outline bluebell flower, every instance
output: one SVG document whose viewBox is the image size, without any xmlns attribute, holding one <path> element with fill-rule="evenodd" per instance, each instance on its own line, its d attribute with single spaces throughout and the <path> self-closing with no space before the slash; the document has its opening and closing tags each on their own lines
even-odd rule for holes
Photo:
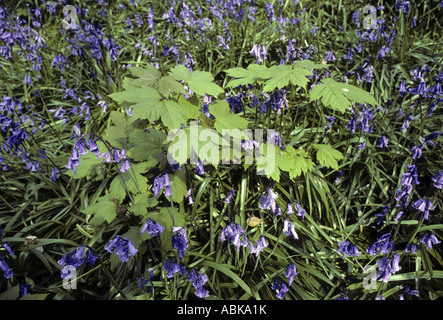
<svg viewBox="0 0 443 320">
<path fill-rule="evenodd" d="M 371 255 L 384 254 L 390 253 L 389 252 L 393 247 L 393 241 L 391 241 L 392 235 L 389 233 L 387 233 L 378 238 L 376 242 L 371 245 L 366 251 L 366 252 Z"/>
<path fill-rule="evenodd" d="M 236 222 L 232 222 L 224 228 L 221 232 L 220 237 L 221 242 L 223 242 L 229 239 L 233 245 L 237 248 L 237 251 L 239 251 L 241 246 L 246 248 L 249 244 L 249 242 L 246 236 L 246 234 L 240 225 L 235 223 Z"/>
<path fill-rule="evenodd" d="M 431 211 L 435 209 L 434 205 L 432 204 L 431 200 L 423 198 L 416 200 L 412 205 L 413 208 L 419 211 L 424 213 L 423 218 L 427 220 L 429 219 L 429 211 Z"/>
<path fill-rule="evenodd" d="M 340 296 L 336 299 L 339 300 L 349 300 L 349 297 L 344 293 L 340 294 Z"/>
<path fill-rule="evenodd" d="M 164 188 L 164 195 L 167 196 L 171 196 L 172 194 L 171 184 L 169 180 L 169 177 L 167 173 L 163 173 L 155 177 L 153 186 L 154 196 L 156 198 Z"/>
<path fill-rule="evenodd" d="M 261 198 L 261 203 L 259 207 L 264 210 L 268 210 L 270 209 L 272 213 L 275 213 L 277 208 L 275 200 L 276 199 L 278 198 L 278 194 L 272 191 L 272 189 L 268 188 L 267 187 L 267 192 L 266 196 L 265 193 L 262 193 Z"/>
<path fill-rule="evenodd" d="M 190 189 L 192 188 L 188 189 L 186 196 L 185 194 L 185 199 L 188 199 L 188 203 L 189 205 L 193 205 L 194 203 L 192 196 L 192 189 Z"/>
<path fill-rule="evenodd" d="M 161 234 L 165 228 L 161 225 L 155 221 L 149 218 L 148 218 L 141 230 L 141 233 L 147 232 L 151 237 L 155 237 Z"/>
<path fill-rule="evenodd" d="M 335 61 L 336 59 L 332 51 L 331 50 L 329 51 L 328 52 L 326 56 L 323 60 L 326 61 Z"/>
<path fill-rule="evenodd" d="M 179 226 L 181 227 L 174 227 L 172 228 L 173 234 L 172 239 L 171 237 L 172 247 L 178 251 L 178 255 L 180 260 L 183 258 L 188 247 L 188 244 L 187 233 L 183 226 Z"/>
<path fill-rule="evenodd" d="M 188 281 L 192 282 L 193 287 L 196 289 L 195 295 L 200 298 L 204 298 L 209 296 L 209 291 L 203 288 L 203 285 L 208 281 L 208 277 L 199 272 L 197 272 L 193 269 L 189 272 L 188 277 Z"/>
<path fill-rule="evenodd" d="M 433 178 L 432 177 L 433 185 L 435 188 L 442 189 L 443 187 L 443 170 L 441 170 Z"/>
<path fill-rule="evenodd" d="M 419 295 L 419 291 L 417 290 L 411 290 L 410 286 L 407 286 L 402 294 L 400 295 L 399 300 L 405 300 L 404 295 L 414 295 L 418 297 Z"/>
<path fill-rule="evenodd" d="M 430 250 L 432 249 L 434 244 L 439 244 L 440 242 L 434 234 L 430 232 L 425 233 L 423 236 L 419 241 L 419 242 L 424 244 L 427 249 Z"/>
<path fill-rule="evenodd" d="M 298 238 L 298 236 L 295 230 L 295 225 L 288 219 L 290 218 L 286 218 L 284 221 L 283 234 L 288 236 L 292 236 L 296 241 Z"/>
<path fill-rule="evenodd" d="M 419 146 L 415 146 L 410 149 L 410 151 L 412 154 L 412 159 L 414 160 L 419 159 L 422 155 L 423 145 Z"/>
<path fill-rule="evenodd" d="M 117 235 L 108 244 L 103 248 L 110 253 L 114 252 L 117 256 L 122 262 L 127 262 L 131 256 L 134 256 L 138 251 L 130 240 L 126 237 L 123 239 L 121 236 Z"/>
<path fill-rule="evenodd" d="M 10 279 L 13 275 L 13 271 L 8 265 L 4 258 L 1 255 L 0 257 L 0 268 L 3 272 L 4 274 L 4 278 L 6 279 Z"/>
<path fill-rule="evenodd" d="M 288 279 L 288 285 L 290 286 L 292 283 L 294 279 L 294 278 L 298 273 L 296 269 L 296 265 L 293 263 L 291 263 L 287 265 L 285 271 L 285 275 Z"/>
<path fill-rule="evenodd" d="M 413 255 L 416 251 L 417 250 L 421 250 L 420 245 L 417 243 L 410 243 L 412 244 L 407 244 L 404 250 L 405 253 L 407 253 L 411 252 Z"/>
<path fill-rule="evenodd" d="M 268 245 L 264 236 L 261 236 L 257 241 L 255 247 L 251 242 L 249 243 L 250 247 L 250 253 L 255 253 L 256 257 L 258 257 L 258 256 L 262 250 L 264 250 Z"/>
<path fill-rule="evenodd" d="M 21 297 L 25 295 L 29 294 L 29 291 L 32 286 L 33 285 L 27 284 L 21 284 L 20 282 L 19 287 L 19 297 Z"/>
<path fill-rule="evenodd" d="M 346 255 L 351 256 L 358 256 L 362 253 L 358 250 L 357 246 L 348 241 L 341 241 L 343 242 L 338 242 L 339 247 L 336 253 L 342 253 L 342 257 L 343 259 Z"/>
<path fill-rule="evenodd" d="M 279 280 L 275 280 L 273 286 L 270 288 L 275 291 L 276 291 L 276 297 L 281 300 L 285 298 L 284 297 L 286 293 L 288 290 L 288 288 L 284 282 L 280 282 Z"/>
<path fill-rule="evenodd" d="M 377 280 L 381 280 L 386 283 L 389 282 L 390 276 L 400 270 L 403 269 L 399 266 L 400 256 L 399 254 L 394 254 L 393 258 L 389 258 L 385 257 L 375 263 L 378 265 L 379 271 L 376 276 Z"/>
<path fill-rule="evenodd" d="M 382 212 L 380 213 L 378 213 L 373 216 L 380 217 L 379 222 L 378 220 L 377 225 L 379 225 L 383 219 L 389 212 L 390 207 L 385 205 L 384 207 L 383 205 Z"/>
<path fill-rule="evenodd" d="M 236 192 L 236 190 L 232 189 L 231 190 L 228 195 L 226 199 L 225 198 L 223 202 L 226 203 L 230 203 L 231 198 Z"/>
<path fill-rule="evenodd" d="M 378 295 L 375 299 L 376 300 L 385 300 L 385 299 L 382 295 Z"/>
<path fill-rule="evenodd" d="M 388 148 L 388 138 L 382 135 L 380 139 L 379 138 L 378 147 L 381 148 Z"/>
<path fill-rule="evenodd" d="M 164 267 L 163 268 L 166 272 L 167 270 L 167 278 L 171 278 L 175 275 L 173 274 L 179 273 L 182 275 L 186 275 L 187 273 L 186 269 L 182 266 L 181 266 L 172 259 L 168 259 L 165 263 Z"/>
</svg>

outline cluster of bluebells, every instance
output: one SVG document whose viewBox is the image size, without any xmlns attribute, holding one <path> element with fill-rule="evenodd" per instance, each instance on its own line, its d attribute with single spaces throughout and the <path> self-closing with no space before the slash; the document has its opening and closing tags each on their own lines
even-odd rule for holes
<svg viewBox="0 0 443 320">
<path fill-rule="evenodd" d="M 62 267 L 61 274 L 61 278 L 63 279 L 69 276 L 72 272 L 72 268 L 64 268 L 67 266 L 71 266 L 77 269 L 85 263 L 90 263 L 88 264 L 94 265 L 97 259 L 98 259 L 98 255 L 94 254 L 90 249 L 87 250 L 85 256 L 85 244 L 83 246 L 76 248 L 69 252 L 64 254 L 60 260 L 58 260 L 58 264 Z"/>
<path fill-rule="evenodd" d="M 266 239 L 262 236 L 256 241 L 255 245 L 248 239 L 246 233 L 240 225 L 234 222 L 232 222 L 224 228 L 221 232 L 220 237 L 221 242 L 225 241 L 230 240 L 231 244 L 235 246 L 238 252 L 240 249 L 240 247 L 245 247 L 243 248 L 249 247 L 249 253 L 255 254 L 257 258 L 262 250 L 263 251 L 268 245 Z"/>
<path fill-rule="evenodd" d="M 171 183 L 168 174 L 165 172 L 155 177 L 153 187 L 154 195 L 156 199 L 160 193 L 161 194 L 162 189 L 165 196 L 172 196 Z"/>
<path fill-rule="evenodd" d="M 299 238 L 295 230 L 295 225 L 290 219 L 291 214 L 294 213 L 303 219 L 306 212 L 297 200 L 292 203 L 288 203 L 286 209 L 286 217 L 283 223 L 283 234 L 287 236 L 292 236 L 296 240 Z M 277 205 L 276 199 L 278 198 L 278 194 L 274 192 L 271 188 L 267 188 L 267 192 L 261 194 L 261 202 L 259 206 L 260 209 L 267 210 L 276 216 L 282 216 L 283 212 L 282 208 Z M 295 203 L 295 212 L 294 210 L 293 203 Z"/>
<path fill-rule="evenodd" d="M 128 262 L 130 257 L 131 257 L 138 253 L 138 250 L 134 245 L 127 237 L 123 238 L 121 236 L 117 235 L 103 248 L 107 251 L 107 252 L 112 253 L 114 252 L 117 256 L 120 261 L 123 262 Z"/>
<path fill-rule="evenodd" d="M 281 300 L 284 299 L 286 293 L 288 292 L 289 288 L 294 280 L 295 277 L 298 273 L 296 269 L 296 265 L 293 263 L 291 263 L 286 266 L 284 274 L 288 281 L 288 286 L 283 280 L 279 279 L 276 279 L 273 284 L 271 288 L 273 290 L 276 292 L 276 297 Z"/>
<path fill-rule="evenodd" d="M 172 229 L 173 235 L 171 239 L 172 245 L 173 248 L 177 250 L 178 254 L 180 260 L 184 257 L 185 253 L 188 248 L 188 244 L 189 240 L 187 238 L 187 233 L 186 229 L 182 226 L 178 226 L 180 227 L 173 227 Z"/>
<path fill-rule="evenodd" d="M 148 218 L 142 228 L 141 231 L 142 234 L 146 232 L 148 233 L 150 237 L 155 237 L 159 235 L 163 232 L 165 228 L 161 225 L 155 221 L 149 218 Z"/>
<path fill-rule="evenodd" d="M 86 155 L 89 151 L 95 155 L 97 160 L 103 158 L 102 163 L 111 163 L 120 164 L 119 171 L 123 173 L 127 171 L 131 168 L 128 157 L 124 149 L 119 150 L 119 149 L 114 147 L 110 147 L 107 152 L 101 152 L 97 144 L 98 139 L 90 138 L 93 136 L 88 134 L 81 136 L 79 126 L 78 124 L 74 127 L 75 131 L 73 138 L 77 138 L 75 144 L 74 144 L 72 153 L 68 160 L 67 168 L 73 171 L 76 175 L 76 168 L 80 163 L 81 156 Z"/>
<path fill-rule="evenodd" d="M 208 281 L 208 277 L 201 273 L 194 270 L 193 268 L 188 272 L 185 267 L 176 262 L 172 259 L 167 259 L 163 268 L 167 272 L 166 277 L 171 278 L 176 274 L 183 276 L 187 276 L 187 280 L 192 283 L 192 285 L 195 289 L 195 295 L 199 298 L 205 298 L 209 296 L 209 291 L 204 288 L 204 284 Z"/>
</svg>

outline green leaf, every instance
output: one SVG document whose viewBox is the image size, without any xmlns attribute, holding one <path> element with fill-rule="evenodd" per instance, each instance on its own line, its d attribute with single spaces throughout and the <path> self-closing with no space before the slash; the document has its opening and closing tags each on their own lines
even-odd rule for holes
<svg viewBox="0 0 443 320">
<path fill-rule="evenodd" d="M 82 210 L 83 213 L 87 215 L 93 215 L 92 219 L 91 219 L 90 223 L 96 225 L 100 225 L 106 222 L 111 223 L 117 216 L 116 212 L 116 208 L 117 204 L 113 201 L 111 195 L 105 195 L 97 199 L 96 203 L 89 206 Z"/>
<path fill-rule="evenodd" d="M 170 129 L 176 129 L 181 127 L 181 125 L 186 123 L 184 112 L 180 105 L 175 102 L 176 101 L 168 100 L 164 100 L 163 102 L 164 108 L 161 115 L 161 119 L 164 125 Z"/>
<path fill-rule="evenodd" d="M 171 184 L 172 200 L 179 203 L 183 201 L 184 197 L 187 193 L 187 187 L 185 182 L 186 176 L 186 172 L 183 170 L 179 170 L 174 173 L 169 175 Z"/>
<path fill-rule="evenodd" d="M 122 200 L 126 197 L 126 192 L 127 190 L 133 194 L 142 193 L 146 191 L 148 187 L 148 182 L 147 178 L 142 175 L 134 170 L 131 169 L 123 173 L 120 173 L 116 176 L 115 176 L 110 185 L 109 192 L 110 196 L 117 199 Z"/>
<path fill-rule="evenodd" d="M 159 79 L 157 83 L 157 88 L 160 94 L 161 94 L 166 97 L 170 97 L 172 93 L 173 92 L 182 94 L 186 94 L 187 93 L 185 89 L 184 88 L 183 84 L 180 83 L 172 77 L 168 75 Z"/>
<path fill-rule="evenodd" d="M 179 81 L 184 80 L 187 84 L 190 90 L 191 90 L 197 94 L 202 96 L 206 94 L 208 95 L 217 96 L 225 91 L 219 86 L 213 82 L 214 78 L 209 72 L 203 71 L 196 71 L 190 72 L 184 65 L 178 65 L 171 69 L 169 75 L 174 79 Z"/>
<path fill-rule="evenodd" d="M 183 96 L 181 94 L 178 99 L 177 103 L 179 104 L 183 111 L 183 113 L 185 120 L 193 119 L 197 119 L 201 115 L 200 108 L 197 106 L 193 104 Z"/>
<path fill-rule="evenodd" d="M 228 76 L 238 79 L 233 79 L 228 82 L 227 87 L 231 87 L 244 86 L 249 84 L 253 84 L 258 81 L 264 80 L 270 78 L 267 74 L 268 69 L 265 65 L 251 64 L 245 69 L 240 67 L 238 68 L 233 68 L 225 70 Z"/>
<path fill-rule="evenodd" d="M 357 87 L 344 83 L 337 82 L 331 78 L 325 78 L 310 91 L 310 101 L 320 99 L 324 105 L 340 112 L 344 112 L 354 103 L 367 103 L 375 106 L 377 103 L 373 96 L 369 93 Z"/>
<path fill-rule="evenodd" d="M 222 133 L 223 129 L 240 129 L 240 130 L 248 128 L 248 121 L 242 117 L 238 114 L 231 113 L 229 105 L 227 101 L 223 100 L 217 100 L 216 102 L 209 105 L 209 111 L 215 118 L 214 128 L 220 133 Z"/>
<path fill-rule="evenodd" d="M 28 294 L 23 296 L 18 299 L 20 300 L 45 300 L 46 298 L 49 294 L 47 293 L 43 293 L 41 294 Z"/>
<path fill-rule="evenodd" d="M 128 155 L 136 161 L 144 161 L 154 159 L 160 160 L 159 159 L 164 156 L 163 151 L 163 145 L 165 140 L 167 136 L 164 132 L 160 130 L 151 129 L 148 131 L 140 130 L 134 131 L 129 137 L 129 141 L 135 146 L 128 151 Z"/>
<path fill-rule="evenodd" d="M 164 99 L 155 88 L 145 86 L 141 87 L 130 87 L 123 91 L 110 94 L 109 97 L 115 101 L 120 104 L 131 104 L 133 115 L 142 119 L 147 119 L 152 122 L 156 121 L 160 118 L 162 111 L 163 113 L 164 106 L 161 100 Z"/>
<path fill-rule="evenodd" d="M 129 207 L 129 211 L 134 214 L 140 216 L 144 216 L 148 213 L 147 208 L 151 208 L 157 206 L 158 202 L 155 198 L 151 197 L 148 197 L 148 195 L 144 193 L 145 194 L 138 194 L 134 196 L 134 203 Z"/>
<path fill-rule="evenodd" d="M 286 161 L 282 163 L 281 168 L 289 173 L 291 179 L 301 176 L 301 175 L 310 171 L 314 168 L 314 164 L 306 152 L 302 149 L 295 150 L 293 147 L 287 146 L 283 153 L 286 157 L 285 158 Z"/>
<path fill-rule="evenodd" d="M 339 151 L 335 149 L 330 145 L 322 144 L 313 144 L 312 147 L 318 150 L 316 156 L 319 163 L 333 169 L 337 170 L 339 167 L 337 160 L 342 160 L 343 158 L 343 154 Z"/>
<path fill-rule="evenodd" d="M 130 84 L 133 86 L 149 86 L 155 83 L 156 80 L 161 76 L 161 72 L 156 68 L 149 64 L 145 66 L 147 67 L 130 67 L 129 70 L 131 72 L 132 76 L 136 77 L 138 79 L 131 80 Z"/>
<path fill-rule="evenodd" d="M 267 92 L 272 91 L 276 88 L 280 89 L 291 84 L 295 86 L 299 86 L 305 88 L 310 79 L 306 77 L 314 74 L 306 69 L 290 66 L 292 65 L 277 65 L 279 66 L 274 66 L 268 69 L 267 74 L 272 77 L 265 82 L 265 86 L 263 87 L 263 91 Z"/>
</svg>

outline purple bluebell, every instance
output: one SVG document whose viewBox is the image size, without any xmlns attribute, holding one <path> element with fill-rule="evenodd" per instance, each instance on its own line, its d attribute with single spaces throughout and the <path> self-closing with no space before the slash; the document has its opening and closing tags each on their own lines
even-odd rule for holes
<svg viewBox="0 0 443 320">
<path fill-rule="evenodd" d="M 410 244 L 408 243 L 405 248 L 404 251 L 406 253 L 412 252 L 410 253 L 414 254 L 416 251 L 417 250 L 421 250 L 420 245 L 417 243 L 412 243 Z"/>
<path fill-rule="evenodd" d="M 3 272 L 4 274 L 4 278 L 6 279 L 10 279 L 13 275 L 13 271 L 8 265 L 4 258 L 1 255 L 0 257 L 0 268 Z"/>
<path fill-rule="evenodd" d="M 188 244 L 187 233 L 183 226 L 179 226 L 181 227 L 174 227 L 172 228 L 173 234 L 172 239 L 171 237 L 172 247 L 178 251 L 178 255 L 180 260 L 183 258 L 188 247 Z"/>
<path fill-rule="evenodd" d="M 290 287 L 295 277 L 298 273 L 296 269 L 296 265 L 293 263 L 291 263 L 287 265 L 285 271 L 285 275 L 288 279 L 288 284 Z"/>
<path fill-rule="evenodd" d="M 388 148 L 388 138 L 382 135 L 378 142 L 378 147 L 381 148 Z"/>
<path fill-rule="evenodd" d="M 220 237 L 221 242 L 223 242 L 229 239 L 233 245 L 237 248 L 237 251 L 239 251 L 241 246 L 246 248 L 249 244 L 246 234 L 240 225 L 235 223 L 236 222 L 232 222 L 224 228 L 221 232 Z"/>
<path fill-rule="evenodd" d="M 331 50 L 329 51 L 328 52 L 326 56 L 323 60 L 326 61 L 335 61 L 336 59 L 332 51 Z"/>
<path fill-rule="evenodd" d="M 286 218 L 284 221 L 283 232 L 283 234 L 287 236 L 292 236 L 296 241 L 298 238 L 298 236 L 295 230 L 295 225 L 288 219 L 290 218 Z"/>
<path fill-rule="evenodd" d="M 261 198 L 261 202 L 259 207 L 264 210 L 271 210 L 272 213 L 275 213 L 277 208 L 276 201 L 274 200 L 278 198 L 278 194 L 274 192 L 273 192 L 271 188 L 267 188 L 267 194 L 263 193 L 262 192 Z"/>
<path fill-rule="evenodd" d="M 230 203 L 232 197 L 236 192 L 236 190 L 235 189 L 231 189 L 231 190 L 226 198 L 226 199 L 223 200 L 224 203 Z"/>
<path fill-rule="evenodd" d="M 349 241 L 341 241 L 343 242 L 338 242 L 339 247 L 336 253 L 341 253 L 343 258 L 346 256 L 354 256 L 356 257 L 360 255 L 361 253 L 358 249 L 356 245 L 353 244 Z"/>
<path fill-rule="evenodd" d="M 275 280 L 273 286 L 270 288 L 275 291 L 276 291 L 276 297 L 281 300 L 284 299 L 286 292 L 287 294 L 288 288 L 284 282 L 277 280 Z"/>
<path fill-rule="evenodd" d="M 399 265 L 400 258 L 400 254 L 394 254 L 392 258 L 385 257 L 375 263 L 379 267 L 379 271 L 376 276 L 377 280 L 381 280 L 386 283 L 389 282 L 390 278 L 391 275 L 402 269 Z"/>
<path fill-rule="evenodd" d="M 423 235 L 423 236 L 419 241 L 419 242 L 424 244 L 425 247 L 429 250 L 431 250 L 435 244 L 439 244 L 440 242 L 434 234 L 430 232 L 428 232 Z"/>
<path fill-rule="evenodd" d="M 188 277 L 188 281 L 192 282 L 193 287 L 196 289 L 195 295 L 199 298 L 205 298 L 209 296 L 209 291 L 203 288 L 203 285 L 208 281 L 208 277 L 199 272 L 197 272 L 193 269 L 189 272 Z"/>
<path fill-rule="evenodd" d="M 418 297 L 419 295 L 419 290 L 411 290 L 410 286 L 407 286 L 402 294 L 400 295 L 399 300 L 405 300 L 404 294 L 405 295 L 414 295 Z"/>
<path fill-rule="evenodd" d="M 32 286 L 33 285 L 27 284 L 21 284 L 20 282 L 19 287 L 19 297 L 21 297 L 30 293 L 31 292 L 29 292 Z"/>
<path fill-rule="evenodd" d="M 340 294 L 340 296 L 336 299 L 339 300 L 349 300 L 349 297 L 344 293 Z"/>
<path fill-rule="evenodd" d="M 166 196 L 170 196 L 172 195 L 171 184 L 169 180 L 169 177 L 167 173 L 163 173 L 159 175 L 154 179 L 153 189 L 155 198 L 160 194 L 163 189 L 164 189 L 164 195 Z"/>
<path fill-rule="evenodd" d="M 390 206 L 385 206 L 387 205 L 383 206 L 382 211 L 381 213 L 378 213 L 373 216 L 380 217 L 379 222 L 378 220 L 377 225 L 379 225 L 383 219 L 384 217 L 385 219 L 386 214 L 390 213 L 389 212 Z"/>
<path fill-rule="evenodd" d="M 172 259 L 168 259 L 165 263 L 164 267 L 163 268 L 166 272 L 167 270 L 167 278 L 171 278 L 175 275 L 173 274 L 179 273 L 182 275 L 186 275 L 187 273 L 186 269 L 182 266 L 181 266 Z"/>
<path fill-rule="evenodd" d="M 138 253 L 138 251 L 133 244 L 127 237 L 123 238 L 121 236 L 117 235 L 104 247 L 105 250 L 110 253 L 114 252 L 117 256 L 122 262 L 126 262 L 130 260 L 128 259 Z"/>
<path fill-rule="evenodd" d="M 443 189 L 443 170 L 441 170 L 432 178 L 433 184 L 434 187 L 439 189 Z"/>
<path fill-rule="evenodd" d="M 371 255 L 384 254 L 390 253 L 389 252 L 393 247 L 393 240 L 391 240 L 392 236 L 390 233 L 386 233 L 377 239 L 377 241 L 372 244 L 366 251 L 366 252 Z"/>
<path fill-rule="evenodd" d="M 269 245 L 263 235 L 257 241 L 255 247 L 252 243 L 252 242 L 249 243 L 250 249 L 250 253 L 255 253 L 256 257 L 258 257 L 258 256 L 262 250 L 263 250 Z"/>
<path fill-rule="evenodd" d="M 412 204 L 412 206 L 413 208 L 419 211 L 424 213 L 423 218 L 427 220 L 429 219 L 429 211 L 431 211 L 435 209 L 434 205 L 432 204 L 431 200 L 425 198 L 421 198 L 417 200 Z"/>
<path fill-rule="evenodd" d="M 142 234 L 146 232 L 148 233 L 150 237 L 155 237 L 159 235 L 163 232 L 165 228 L 161 225 L 155 221 L 149 218 L 148 218 L 141 230 L 141 232 Z"/>
</svg>

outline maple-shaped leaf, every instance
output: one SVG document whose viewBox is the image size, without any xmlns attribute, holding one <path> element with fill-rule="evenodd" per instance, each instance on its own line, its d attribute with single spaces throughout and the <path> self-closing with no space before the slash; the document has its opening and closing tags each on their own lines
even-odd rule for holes
<svg viewBox="0 0 443 320">
<path fill-rule="evenodd" d="M 375 106 L 377 103 L 373 96 L 366 91 L 352 85 L 338 82 L 330 78 L 325 78 L 309 92 L 311 101 L 319 99 L 324 105 L 340 112 L 344 112 L 354 103 L 367 103 Z"/>
<path fill-rule="evenodd" d="M 337 160 L 342 160 L 343 158 L 343 154 L 339 151 L 333 148 L 331 145 L 327 144 L 312 144 L 313 148 L 317 149 L 317 153 L 316 156 L 317 160 L 321 165 L 325 165 L 327 167 L 337 170 L 339 167 Z"/>
<path fill-rule="evenodd" d="M 173 79 L 181 81 L 181 80 L 185 81 L 189 88 L 191 90 L 195 93 L 202 96 L 207 95 L 217 96 L 222 93 L 224 93 L 224 91 L 221 87 L 214 83 L 214 79 L 213 75 L 208 72 L 204 71 L 194 71 L 192 72 L 183 65 L 178 65 L 170 70 L 169 74 Z"/>
<path fill-rule="evenodd" d="M 246 69 L 241 67 L 224 70 L 227 74 L 229 76 L 236 79 L 231 79 L 227 85 L 227 87 L 231 87 L 244 86 L 249 84 L 253 84 L 258 81 L 264 80 L 269 78 L 268 72 L 268 68 L 265 65 L 251 64 Z"/>
<path fill-rule="evenodd" d="M 289 65 L 277 65 L 279 66 L 274 66 L 268 69 L 267 74 L 270 78 L 270 79 L 266 81 L 262 91 L 268 92 L 272 91 L 276 88 L 280 89 L 287 86 L 291 84 L 295 86 L 299 86 L 305 88 L 309 81 L 308 76 L 313 75 L 313 73 L 306 69 Z"/>
<path fill-rule="evenodd" d="M 215 118 L 214 128 L 220 133 L 222 133 L 224 129 L 240 129 L 240 130 L 248 128 L 248 121 L 239 115 L 231 112 L 228 102 L 225 100 L 219 100 L 209 105 L 209 111 Z"/>
</svg>

